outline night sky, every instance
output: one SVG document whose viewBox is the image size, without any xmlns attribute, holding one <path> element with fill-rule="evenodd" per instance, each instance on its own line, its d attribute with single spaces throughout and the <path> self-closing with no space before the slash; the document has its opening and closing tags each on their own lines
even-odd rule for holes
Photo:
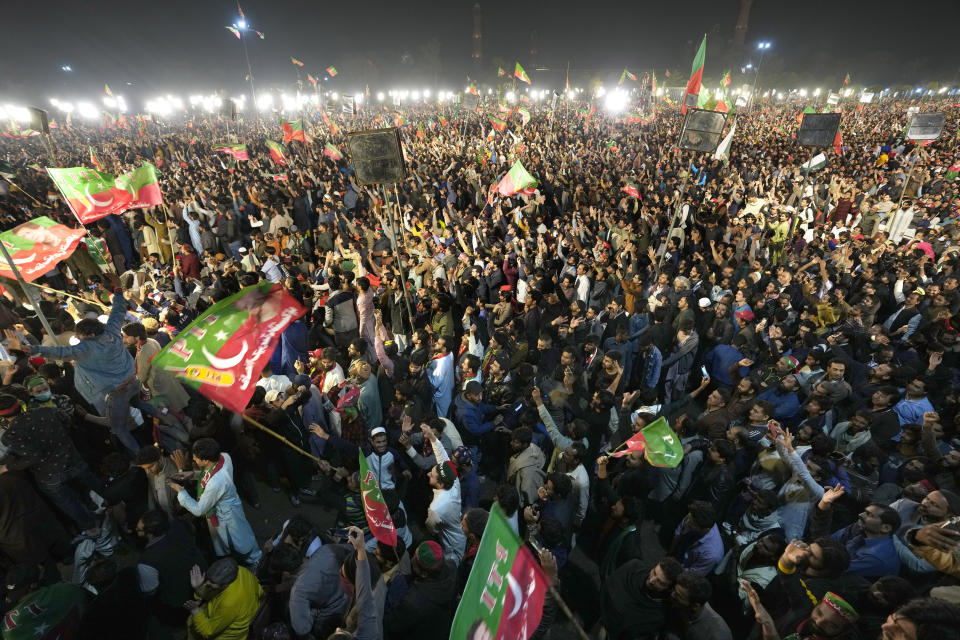
<svg viewBox="0 0 960 640">
<path fill-rule="evenodd" d="M 267 36 L 247 41 L 257 87 L 292 87 L 297 78 L 290 55 L 306 62 L 303 72 L 322 78 L 324 66 L 335 65 L 341 73 L 327 85 L 341 91 L 415 87 L 462 90 L 468 73 L 478 81 L 494 81 L 497 57 L 511 68 L 518 58 L 537 85 L 560 87 L 568 59 L 573 82 L 593 77 L 616 78 L 624 65 L 636 74 L 654 67 L 661 81 L 664 67 L 680 71 L 671 84 L 683 84 L 699 38 L 708 33 L 706 75 L 716 77 L 727 66 L 735 69 L 757 55 L 753 49 L 760 39 L 773 42 L 761 68 L 797 83 L 823 78 L 829 83 L 849 71 L 855 85 L 939 82 L 960 85 L 960 58 L 955 54 L 954 31 L 960 22 L 960 2 L 954 0 L 903 2 L 835 0 L 757 0 L 753 6 L 745 53 L 736 56 L 729 51 L 739 4 L 736 0 L 669 2 L 589 2 L 566 0 L 483 0 L 484 71 L 476 75 L 471 62 L 472 1 L 364 0 L 354 2 L 250 0 L 242 6 L 249 24 Z M 11 102 L 98 95 L 104 84 L 135 100 L 168 91 L 183 95 L 220 88 L 235 93 L 243 91 L 246 71 L 240 42 L 223 27 L 237 20 L 237 5 L 219 0 L 169 0 L 158 2 L 52 0 L 44 3 L 10 2 L 5 6 L 0 101 Z M 537 30 L 537 65 L 553 69 L 537 73 L 530 54 L 531 30 Z M 60 65 L 71 65 L 73 73 L 60 72 Z"/>
</svg>

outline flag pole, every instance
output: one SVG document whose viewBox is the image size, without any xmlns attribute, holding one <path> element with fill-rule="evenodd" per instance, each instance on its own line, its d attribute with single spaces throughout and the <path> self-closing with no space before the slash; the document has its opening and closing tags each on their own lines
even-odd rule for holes
<svg viewBox="0 0 960 640">
<path fill-rule="evenodd" d="M 268 428 L 259 422 L 244 414 L 240 414 L 243 420 L 279 440 L 299 453 L 309 458 L 315 462 L 319 463 L 320 459 L 307 452 L 298 446 L 289 441 L 287 438 Z"/>
<path fill-rule="evenodd" d="M 393 236 L 394 252 L 396 255 L 397 267 L 401 277 L 401 290 L 402 290 L 410 324 L 411 334 L 414 330 L 414 321 L 407 288 L 407 278 L 403 271 L 402 261 L 399 254 L 397 229 L 392 210 L 384 187 L 381 183 L 381 188 L 383 192 L 385 204 L 387 208 L 387 213 L 391 227 L 391 235 Z M 398 215 L 400 215 L 401 207 L 397 183 L 394 183 L 395 195 L 398 208 Z"/>
<path fill-rule="evenodd" d="M 97 300 L 86 299 L 76 295 L 60 290 L 45 286 L 42 286 L 42 292 L 44 293 L 61 295 L 67 297 L 89 304 L 95 304 L 105 310 L 109 309 L 109 306 Z"/>
<path fill-rule="evenodd" d="M 16 278 L 21 288 L 28 299 L 39 319 L 43 328 L 56 346 L 60 346 L 60 342 L 41 309 L 36 293 L 23 278 L 20 272 L 9 253 L 5 242 L 0 241 L 0 251 Z"/>
<path fill-rule="evenodd" d="M 688 169 L 685 173 L 681 186 L 671 223 L 666 237 L 663 242 L 664 249 L 657 264 L 657 274 L 661 272 L 662 266 L 669 243 L 670 238 L 678 220 L 682 209 L 684 196 L 691 171 Z"/>
</svg>

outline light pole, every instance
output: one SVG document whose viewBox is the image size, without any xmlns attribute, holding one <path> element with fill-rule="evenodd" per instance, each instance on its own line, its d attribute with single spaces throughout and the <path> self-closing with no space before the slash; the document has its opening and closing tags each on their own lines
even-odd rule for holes
<svg viewBox="0 0 960 640">
<path fill-rule="evenodd" d="M 242 45 L 245 60 L 248 71 L 248 78 L 250 85 L 253 102 L 252 103 L 257 121 L 259 122 L 259 109 L 255 92 L 254 79 L 247 49 L 246 38 L 248 31 L 248 24 L 242 16 L 237 22 L 233 23 L 233 27 L 241 34 L 240 38 Z"/>
<path fill-rule="evenodd" d="M 755 68 L 755 75 L 752 94 L 754 96 L 756 95 L 757 85 L 760 69 L 766 51 L 771 47 L 771 43 L 767 41 L 760 41 L 757 48 L 760 50 L 760 57 L 758 63 Z"/>
</svg>

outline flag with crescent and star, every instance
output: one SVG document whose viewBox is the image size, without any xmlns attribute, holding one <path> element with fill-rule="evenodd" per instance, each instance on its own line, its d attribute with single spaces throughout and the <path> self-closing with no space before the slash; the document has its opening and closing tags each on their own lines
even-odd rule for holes
<svg viewBox="0 0 960 640">
<path fill-rule="evenodd" d="M 4 244 L 13 262 L 25 280 L 30 283 L 52 270 L 57 263 L 70 256 L 86 233 L 84 229 L 72 229 L 45 216 L 40 216 L 0 234 L 0 239 Z M 0 261 L 0 276 L 15 279 L 15 275 L 5 261 Z"/>
<path fill-rule="evenodd" d="M 234 412 L 243 413 L 253 393 L 261 372 L 269 360 L 284 330 L 307 311 L 281 285 L 265 281 L 249 287 L 215 304 L 181 332 L 153 358 L 152 364 L 171 373 L 209 399 Z"/>
<path fill-rule="evenodd" d="M 62 194 L 71 210 L 82 224 L 87 224 L 109 215 L 135 208 L 145 208 L 162 203 L 162 196 L 158 182 L 156 166 L 144 160 L 140 167 L 115 178 L 107 173 L 84 167 L 56 168 L 47 168 L 47 172 Z"/>
<path fill-rule="evenodd" d="M 388 508 L 376 478 L 365 457 L 362 450 L 358 450 L 359 462 L 359 471 L 362 499 L 367 522 L 371 532 L 377 540 L 392 547 L 397 545 L 397 533 Z"/>
<path fill-rule="evenodd" d="M 451 628 L 450 640 L 464 640 L 482 637 L 498 640 L 527 640 L 535 631 L 541 620 L 544 601 L 550 582 L 528 547 L 523 544 L 506 519 L 498 505 L 493 503 L 474 562 Z"/>
</svg>

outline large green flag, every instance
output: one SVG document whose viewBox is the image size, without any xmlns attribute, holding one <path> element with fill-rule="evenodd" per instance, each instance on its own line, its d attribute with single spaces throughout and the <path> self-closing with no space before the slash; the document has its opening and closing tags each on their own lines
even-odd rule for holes
<svg viewBox="0 0 960 640">
<path fill-rule="evenodd" d="M 529 548 L 523 544 L 506 519 L 499 506 L 493 503 L 470 574 L 451 627 L 450 640 L 472 640 L 476 638 L 489 638 L 495 640 L 527 640 L 540 623 L 545 596 L 550 584 Z"/>
<path fill-rule="evenodd" d="M 139 168 L 115 178 L 110 174 L 83 167 L 59 168 L 47 168 L 47 172 L 67 201 L 70 208 L 82 224 L 92 222 L 111 214 L 118 213 L 134 208 L 145 208 L 162 203 L 162 197 L 158 182 L 156 167 L 144 160 Z"/>
<path fill-rule="evenodd" d="M 286 156 L 284 147 L 279 143 L 275 141 L 267 139 L 266 144 L 269 150 L 271 158 L 276 162 L 282 166 L 286 166 Z"/>
<path fill-rule="evenodd" d="M 242 413 L 252 395 L 261 371 L 267 363 L 283 331 L 307 311 L 279 284 L 263 281 L 216 303 L 186 328 L 152 360 L 152 366 L 174 373 L 186 384 L 198 390 L 201 394 L 234 412 Z"/>
</svg>

